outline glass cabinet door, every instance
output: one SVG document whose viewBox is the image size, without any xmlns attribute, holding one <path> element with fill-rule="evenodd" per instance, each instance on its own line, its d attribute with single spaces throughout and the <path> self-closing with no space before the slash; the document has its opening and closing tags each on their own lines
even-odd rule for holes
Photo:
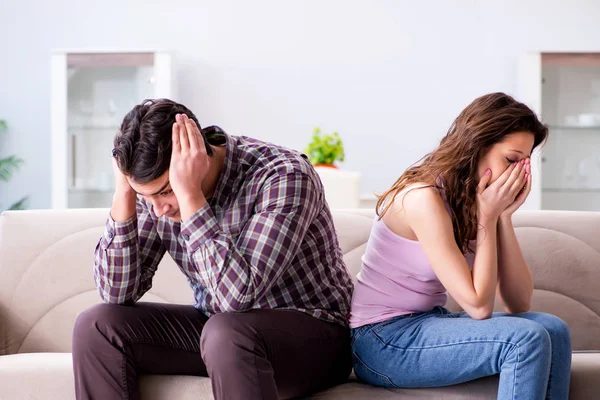
<svg viewBox="0 0 600 400">
<path fill-rule="evenodd" d="M 111 154 L 114 138 L 125 115 L 136 105 L 147 99 L 171 96 L 170 57 L 165 53 L 141 52 L 90 53 L 80 52 L 66 52 L 53 55 L 53 208 L 72 208 L 111 207 L 114 179 Z"/>
<path fill-rule="evenodd" d="M 542 118 L 549 126 L 549 138 L 543 149 L 542 164 L 542 208 L 564 210 L 600 210 L 600 54 L 592 53 L 571 54 L 567 53 L 542 53 Z"/>
</svg>

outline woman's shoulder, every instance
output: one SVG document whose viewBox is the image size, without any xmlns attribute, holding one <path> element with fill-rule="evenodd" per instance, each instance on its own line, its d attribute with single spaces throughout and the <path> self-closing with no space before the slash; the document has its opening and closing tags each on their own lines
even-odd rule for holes
<svg viewBox="0 0 600 400">
<path fill-rule="evenodd" d="M 408 209 L 419 208 L 431 206 L 436 206 L 443 203 L 443 199 L 438 188 L 434 185 L 423 182 L 417 182 L 412 184 L 411 184 L 401 190 L 394 198 L 391 209 L 398 211 L 402 211 L 406 208 Z"/>
<path fill-rule="evenodd" d="M 410 240 L 418 240 L 412 228 L 413 221 L 424 221 L 445 211 L 445 206 L 441 196 L 437 188 L 433 185 L 422 182 L 418 182 L 405 187 L 394 197 L 393 202 L 383 217 L 383 221 L 388 228 L 398 235 Z"/>
</svg>

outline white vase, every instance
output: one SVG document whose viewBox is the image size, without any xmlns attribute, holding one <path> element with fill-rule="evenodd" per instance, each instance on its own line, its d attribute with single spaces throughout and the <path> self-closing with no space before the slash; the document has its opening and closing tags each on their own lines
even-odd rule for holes
<svg viewBox="0 0 600 400">
<path fill-rule="evenodd" d="M 315 169 L 319 175 L 324 187 L 326 199 L 331 209 L 352 209 L 360 207 L 360 186 L 361 174 L 358 172 L 348 171 L 336 168 L 323 166 L 315 166 Z"/>
</svg>

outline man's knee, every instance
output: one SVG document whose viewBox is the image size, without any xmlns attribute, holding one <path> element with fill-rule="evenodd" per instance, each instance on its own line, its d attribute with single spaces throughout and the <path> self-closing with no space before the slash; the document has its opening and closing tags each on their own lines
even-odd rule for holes
<svg viewBox="0 0 600 400">
<path fill-rule="evenodd" d="M 115 305 L 107 304 L 96 304 L 80 313 L 76 320 L 73 331 L 73 353 L 83 350 L 88 350 L 98 341 L 106 340 L 106 330 L 112 325 L 116 324 L 115 317 Z"/>
<path fill-rule="evenodd" d="M 244 322 L 243 314 L 235 313 L 222 313 L 209 318 L 203 328 L 201 339 L 201 353 L 206 365 L 212 368 L 222 368 L 233 367 L 244 360 L 245 356 L 253 354 L 258 350 L 256 330 L 246 322 Z"/>
</svg>

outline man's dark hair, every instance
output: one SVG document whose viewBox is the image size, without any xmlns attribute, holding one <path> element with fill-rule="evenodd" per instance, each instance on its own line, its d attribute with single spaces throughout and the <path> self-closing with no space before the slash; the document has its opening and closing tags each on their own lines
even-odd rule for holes
<svg viewBox="0 0 600 400">
<path fill-rule="evenodd" d="M 139 184 L 145 184 L 159 177 L 168 170 L 171 161 L 172 145 L 172 126 L 176 121 L 175 114 L 185 114 L 196 123 L 201 132 L 201 127 L 195 115 L 185 106 L 168 99 L 148 99 L 133 108 L 124 118 L 119 131 L 115 136 L 113 154 L 121 171 Z M 204 134 L 202 133 L 208 156 L 212 156 L 213 152 Z"/>
</svg>

